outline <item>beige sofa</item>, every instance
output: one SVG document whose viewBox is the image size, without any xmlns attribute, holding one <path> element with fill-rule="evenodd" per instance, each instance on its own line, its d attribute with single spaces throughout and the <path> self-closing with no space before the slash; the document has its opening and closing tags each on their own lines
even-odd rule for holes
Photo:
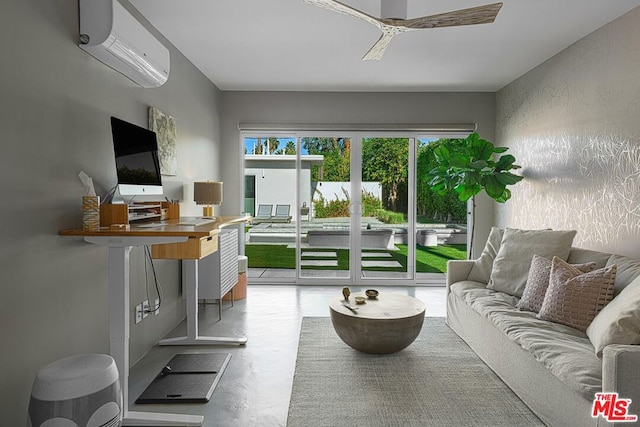
<svg viewBox="0 0 640 427">
<path fill-rule="evenodd" d="M 640 415 L 640 346 L 612 344 L 605 347 L 601 358 L 597 357 L 595 348 L 587 334 L 571 327 L 540 319 L 533 313 L 516 309 L 519 297 L 487 288 L 487 283 L 467 279 L 476 263 L 472 261 L 449 261 L 446 280 L 447 298 L 447 323 L 548 426 L 592 426 L 613 425 L 600 418 L 591 417 L 594 394 L 601 391 L 617 391 L 621 398 L 633 399 L 629 413 Z M 566 262 L 573 263 L 595 262 L 597 268 L 616 263 L 615 296 L 631 283 L 640 289 L 640 279 L 633 281 L 640 272 L 640 262 L 626 257 L 572 247 Z M 640 425 L 631 423 L 619 423 L 615 425 Z"/>
</svg>

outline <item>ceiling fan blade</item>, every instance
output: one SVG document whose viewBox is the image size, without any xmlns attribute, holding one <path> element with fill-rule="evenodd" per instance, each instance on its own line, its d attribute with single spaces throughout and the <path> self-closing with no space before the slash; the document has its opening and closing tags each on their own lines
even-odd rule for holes
<svg viewBox="0 0 640 427">
<path fill-rule="evenodd" d="M 405 20 L 394 20 L 395 25 L 400 25 L 410 29 L 419 29 L 471 25 L 487 23 L 493 23 L 503 4 L 502 2 L 465 9 L 434 15 Z"/>
<path fill-rule="evenodd" d="M 336 0 L 303 0 L 306 2 L 313 5 L 327 9 L 333 11 L 345 14 L 361 19 L 374 25 L 380 28 L 382 24 L 379 18 L 374 17 L 368 14 L 351 7 Z"/>
<path fill-rule="evenodd" d="M 361 60 L 380 60 L 394 35 L 398 32 L 393 32 L 383 31 L 383 32 L 380 38 L 364 56 Z"/>
</svg>

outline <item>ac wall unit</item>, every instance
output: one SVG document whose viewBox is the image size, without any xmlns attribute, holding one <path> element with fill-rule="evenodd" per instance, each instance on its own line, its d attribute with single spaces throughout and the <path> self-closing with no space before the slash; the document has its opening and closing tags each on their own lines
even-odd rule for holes
<svg viewBox="0 0 640 427">
<path fill-rule="evenodd" d="M 170 57 L 168 49 L 158 40 L 116 0 L 79 0 L 80 18 L 80 47 L 99 60 L 129 78 L 136 83 L 145 88 L 159 87 L 167 81 L 170 68 Z"/>
</svg>

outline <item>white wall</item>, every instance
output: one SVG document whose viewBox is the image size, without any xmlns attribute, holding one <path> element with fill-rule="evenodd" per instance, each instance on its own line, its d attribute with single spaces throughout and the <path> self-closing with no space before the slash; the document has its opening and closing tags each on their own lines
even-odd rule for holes
<svg viewBox="0 0 640 427">
<path fill-rule="evenodd" d="M 272 215 L 275 215 L 275 209 L 276 205 L 290 205 L 290 215 L 295 218 L 296 212 L 296 196 L 295 192 L 296 170 L 292 168 L 274 168 L 268 166 L 283 166 L 281 161 L 275 164 L 272 163 L 263 168 L 258 167 L 245 169 L 245 175 L 251 175 L 255 176 L 255 192 L 256 196 L 255 203 L 255 209 L 257 214 L 259 204 L 273 204 Z M 300 207 L 304 203 L 310 207 L 311 197 L 310 169 L 301 169 L 300 177 L 302 189 L 301 194 Z"/>
<path fill-rule="evenodd" d="M 219 179 L 219 91 L 175 49 L 171 47 L 171 75 L 163 88 L 143 89 L 78 48 L 78 0 L 25 0 L 3 2 L 0 8 L 0 128 L 2 132 L 2 154 L 0 158 L 0 196 L 3 201 L 0 247 L 0 340 L 0 424 L 4 426 L 24 426 L 31 387 L 36 371 L 50 361 L 80 353 L 109 353 L 107 279 L 107 249 L 85 243 L 81 239 L 57 236 L 60 229 L 80 227 L 82 186 L 77 176 L 81 169 L 92 176 L 101 194 L 116 182 L 109 117 L 113 115 L 146 128 L 148 106 L 155 106 L 177 118 L 178 176 L 165 179 L 178 187 L 195 179 Z M 157 261 L 156 266 L 165 297 L 160 316 L 150 316 L 131 329 L 131 360 L 137 360 L 184 317 L 182 298 L 179 293 L 180 268 L 177 261 Z M 131 303 L 145 299 L 142 248 L 132 250 L 131 284 Z"/>
<path fill-rule="evenodd" d="M 321 197 L 326 201 L 337 200 L 346 200 L 345 191 L 350 198 L 351 194 L 351 182 L 332 182 L 322 181 L 316 183 L 316 188 L 313 197 L 315 201 Z M 361 187 L 363 191 L 381 200 L 382 198 L 382 185 L 378 182 L 362 182 Z"/>
<path fill-rule="evenodd" d="M 495 93 L 345 93 L 323 92 L 247 92 L 231 91 L 222 93 L 221 130 L 225 162 L 222 166 L 224 183 L 241 188 L 242 175 L 238 168 L 241 163 L 244 148 L 238 128 L 239 122 L 266 123 L 315 123 L 328 124 L 351 123 L 477 123 L 479 132 L 485 139 L 493 140 L 495 121 Z M 477 239 L 482 242 L 486 240 L 492 223 L 494 203 L 480 196 L 477 211 Z M 242 192 L 225 196 L 225 203 L 222 209 L 225 214 L 235 214 L 243 209 Z"/>
<path fill-rule="evenodd" d="M 630 12 L 586 37 L 499 91 L 497 95 L 496 132 L 498 145 L 509 146 L 523 168 L 525 180 L 513 187 L 513 201 L 497 211 L 497 222 L 504 227 L 578 229 L 575 245 L 640 257 L 640 92 L 640 7 Z"/>
</svg>

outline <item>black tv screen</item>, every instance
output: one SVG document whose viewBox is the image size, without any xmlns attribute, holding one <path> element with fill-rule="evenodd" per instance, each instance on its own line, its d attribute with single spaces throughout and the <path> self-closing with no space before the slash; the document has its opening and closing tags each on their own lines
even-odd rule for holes
<svg viewBox="0 0 640 427">
<path fill-rule="evenodd" d="M 148 130 L 115 117 L 111 117 L 111 123 L 118 183 L 120 194 L 125 195 L 137 195 L 162 194 L 162 186 L 156 134 L 152 131 Z"/>
</svg>

